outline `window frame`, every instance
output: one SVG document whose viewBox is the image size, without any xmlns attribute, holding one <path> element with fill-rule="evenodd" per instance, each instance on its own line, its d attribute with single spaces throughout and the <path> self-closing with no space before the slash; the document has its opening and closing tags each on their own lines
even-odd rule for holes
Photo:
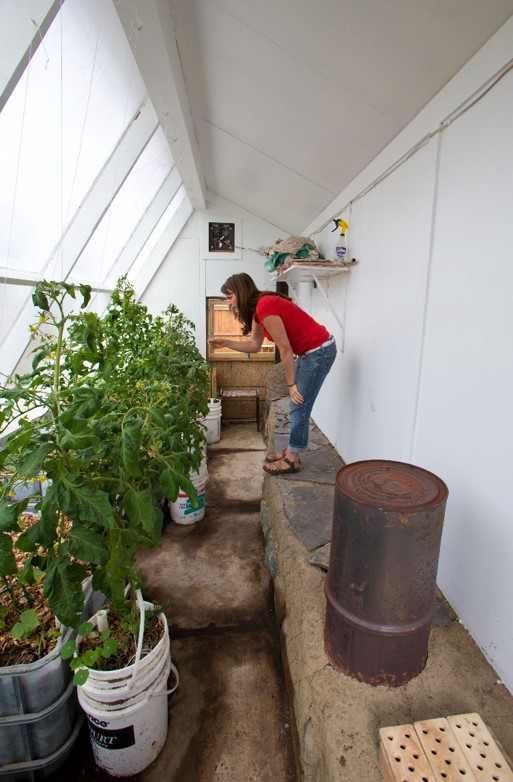
<svg viewBox="0 0 513 782">
<path fill-rule="evenodd" d="M 256 353 L 239 352 L 228 348 L 213 348 L 207 340 L 211 337 L 218 336 L 242 342 L 248 338 L 241 335 L 241 325 L 229 309 L 226 297 L 206 297 L 206 315 L 207 333 L 206 356 L 208 362 L 219 361 L 275 361 L 275 346 L 272 341 L 265 339 L 261 349 Z M 216 326 L 216 310 L 225 314 L 224 321 L 229 324 L 229 329 L 219 329 L 219 318 Z"/>
</svg>

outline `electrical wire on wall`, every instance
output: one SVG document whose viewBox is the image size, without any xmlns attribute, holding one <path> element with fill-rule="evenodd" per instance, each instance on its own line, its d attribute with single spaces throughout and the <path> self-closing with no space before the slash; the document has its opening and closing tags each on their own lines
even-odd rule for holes
<svg viewBox="0 0 513 782">
<path fill-rule="evenodd" d="M 420 359 L 417 373 L 416 374 L 416 383 L 412 419 L 412 424 L 410 428 L 409 461 L 413 460 L 415 442 L 416 438 L 420 400 L 421 382 L 425 352 L 426 333 L 430 299 L 433 253 L 435 234 L 436 218 L 439 189 L 439 183 L 441 152 L 442 139 L 443 137 L 440 132 L 437 136 L 437 142 L 431 213 L 431 221 L 429 239 L 428 257 L 426 275 L 425 286 L 426 294 L 424 298 L 424 304 L 422 316 L 422 322 L 419 352 Z"/>
</svg>

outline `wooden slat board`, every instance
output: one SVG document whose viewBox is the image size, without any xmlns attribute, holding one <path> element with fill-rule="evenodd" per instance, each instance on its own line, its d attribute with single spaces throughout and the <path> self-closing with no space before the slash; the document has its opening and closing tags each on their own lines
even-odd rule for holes
<svg viewBox="0 0 513 782">
<path fill-rule="evenodd" d="M 513 770 L 479 714 L 471 713 L 417 722 L 412 725 L 401 725 L 380 729 L 380 765 L 384 782 L 513 782 Z"/>
<path fill-rule="evenodd" d="M 448 721 L 455 735 L 472 765 L 473 772 L 478 782 L 513 782 L 513 771 L 479 714 L 475 713 L 448 717 Z"/>
<path fill-rule="evenodd" d="M 390 728 L 380 728 L 380 763 L 384 779 L 389 782 L 436 782 L 436 778 L 433 774 L 431 768 L 423 751 L 413 725 L 403 725 Z"/>
<path fill-rule="evenodd" d="M 414 726 L 420 742 L 437 779 L 447 782 L 475 782 L 475 777 L 470 763 L 467 759 L 446 718 L 440 718 L 420 722 L 416 722 Z"/>
</svg>

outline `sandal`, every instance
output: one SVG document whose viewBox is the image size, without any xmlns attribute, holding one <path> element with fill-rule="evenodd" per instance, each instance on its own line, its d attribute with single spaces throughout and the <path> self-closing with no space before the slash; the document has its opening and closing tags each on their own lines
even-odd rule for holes
<svg viewBox="0 0 513 782">
<path fill-rule="evenodd" d="M 265 462 L 268 463 L 273 463 L 279 461 L 284 458 L 284 457 L 286 453 L 286 449 L 282 451 L 282 452 L 274 454 L 269 454 L 269 455 L 265 457 Z"/>
<path fill-rule="evenodd" d="M 287 457 L 283 456 L 281 460 L 276 460 L 284 462 L 290 466 L 283 468 L 273 469 L 272 467 L 265 465 L 263 466 L 264 471 L 271 475 L 277 475 L 300 472 L 301 467 L 299 459 L 296 463 L 290 461 Z"/>
</svg>

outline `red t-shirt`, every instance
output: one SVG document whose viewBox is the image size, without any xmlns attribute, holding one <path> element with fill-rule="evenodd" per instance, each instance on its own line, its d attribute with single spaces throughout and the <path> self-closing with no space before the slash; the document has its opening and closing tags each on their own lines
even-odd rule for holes
<svg viewBox="0 0 513 782">
<path fill-rule="evenodd" d="M 268 316 L 275 315 L 281 318 L 294 354 L 300 355 L 321 345 L 329 338 L 330 334 L 324 326 L 318 323 L 295 303 L 279 296 L 269 295 L 264 295 L 257 302 L 255 314 L 255 320 L 260 324 L 265 337 L 273 341 L 263 324 L 263 320 Z"/>
</svg>

